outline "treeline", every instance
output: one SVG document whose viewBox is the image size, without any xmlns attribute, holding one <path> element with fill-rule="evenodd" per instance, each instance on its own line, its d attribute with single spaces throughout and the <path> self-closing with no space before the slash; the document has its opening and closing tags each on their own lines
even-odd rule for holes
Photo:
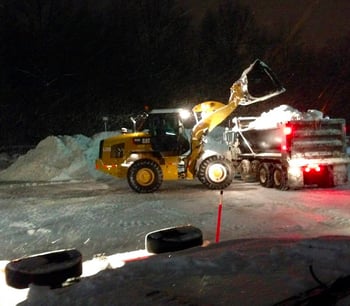
<svg viewBox="0 0 350 306">
<path fill-rule="evenodd" d="M 229 95 L 229 88 L 247 66 L 257 58 L 262 59 L 274 70 L 288 92 L 270 101 L 236 110 L 238 114 L 257 114 L 279 104 L 289 104 L 301 110 L 313 108 L 320 109 L 332 116 L 349 117 L 350 107 L 348 102 L 349 90 L 349 35 L 341 41 L 335 41 L 322 51 L 306 51 L 297 33 L 290 34 L 289 28 L 282 28 L 270 33 L 258 27 L 251 11 L 234 1 L 221 0 L 216 9 L 209 10 L 200 21 L 193 22 L 192 12 L 179 5 L 179 0 L 108 0 L 102 1 L 76 0 L 28 0 L 24 1 L 0 0 L 0 141 L 7 144 L 34 144 L 49 135 L 81 133 L 91 135 L 104 129 L 102 117 L 109 116 L 108 129 L 117 129 L 122 124 L 128 124 L 128 115 L 143 110 L 144 105 L 156 107 L 192 106 L 201 101 L 212 99 L 226 102 Z"/>
</svg>

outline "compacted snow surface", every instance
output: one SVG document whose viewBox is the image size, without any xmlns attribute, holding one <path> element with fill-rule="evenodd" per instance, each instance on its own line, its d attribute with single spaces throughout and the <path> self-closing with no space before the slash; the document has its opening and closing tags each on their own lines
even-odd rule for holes
<svg viewBox="0 0 350 306">
<path fill-rule="evenodd" d="M 163 190 L 154 195 L 135 195 L 124 182 L 117 186 L 115 197 L 139 201 L 138 208 L 142 207 L 142 196 L 146 202 L 152 197 L 152 205 L 168 214 L 167 226 L 177 226 L 176 219 L 197 223 L 203 231 L 204 245 L 173 253 L 151 254 L 144 249 L 142 239 L 152 226 L 164 226 L 148 215 L 142 220 L 143 211 L 132 211 L 129 204 L 128 209 L 130 217 L 125 216 L 119 225 L 123 227 L 125 235 L 134 233 L 133 226 L 138 226 L 138 233 L 139 247 L 117 253 L 84 258 L 83 274 L 80 280 L 62 288 L 56 289 L 31 285 L 29 289 L 14 289 L 6 285 L 4 273 L 5 266 L 11 258 L 0 258 L 0 306 L 21 305 L 271 305 L 319 285 L 309 271 L 311 266 L 318 279 L 328 285 L 340 277 L 350 275 L 350 190 L 349 185 L 335 189 L 335 193 L 342 202 L 337 203 L 337 208 L 330 213 L 332 219 L 328 224 L 322 213 L 333 209 L 328 207 L 315 207 L 318 202 L 327 203 L 321 191 L 306 195 L 313 201 L 307 209 L 300 203 L 294 203 L 300 210 L 294 210 L 288 198 L 304 199 L 305 194 L 299 196 L 297 191 L 283 192 L 265 189 L 255 184 L 243 186 L 241 192 L 235 187 L 226 192 L 236 192 L 223 201 L 235 203 L 229 207 L 238 219 L 231 218 L 232 222 L 227 225 L 220 243 L 215 243 L 213 232 L 215 225 L 215 213 L 206 220 L 208 213 L 201 207 L 204 198 L 208 199 L 209 191 L 192 184 L 187 190 L 170 190 L 170 198 L 166 198 L 167 191 Z M 80 186 L 95 186 L 93 182 L 106 179 L 104 175 L 94 170 L 94 161 L 98 153 L 99 140 L 117 133 L 109 131 L 90 138 L 82 135 L 68 136 L 50 136 L 39 143 L 36 148 L 21 156 L 9 167 L 0 172 L 0 181 L 7 182 L 2 185 L 6 197 L 0 202 L 1 206 L 24 205 L 23 195 L 17 199 L 16 190 L 27 190 L 29 202 L 42 196 L 48 205 L 52 203 L 47 194 L 40 194 L 40 187 L 44 184 L 56 184 L 62 189 L 78 182 Z M 38 228 L 25 220 L 10 223 L 12 229 L 26 229 L 28 236 L 49 234 L 50 229 Z M 182 206 L 191 205 L 187 216 L 175 208 L 165 211 L 165 201 L 176 201 L 176 196 Z M 265 217 L 274 213 L 280 217 L 269 221 L 281 231 L 273 236 L 263 230 L 266 225 Z M 108 204 L 109 196 L 113 191 L 107 183 L 106 191 L 96 190 L 95 203 L 99 193 L 105 197 L 100 199 L 101 204 Z M 350 296 L 339 301 L 337 305 L 350 305 Z M 265 213 L 253 209 L 246 213 L 256 203 L 256 208 L 265 207 Z M 300 222 L 292 225 L 286 224 L 294 217 Z M 256 224 L 255 230 L 248 232 L 247 228 Z M 84 245 L 89 245 L 89 238 L 84 238 Z M 69 191 L 64 199 L 69 204 Z M 6 161 L 9 156 L 2 154 L 1 158 Z M 246 208 L 235 204 L 246 203 Z M 18 258 L 26 253 L 18 253 Z M 4 221 L 8 216 L 2 214 Z M 221 131 L 216 135 L 219 140 Z M 89 190 L 90 197 L 94 190 Z M 239 238 L 226 239 L 230 236 Z M 239 212 L 245 213 L 240 217 Z M 329 197 L 330 193 L 323 194 Z"/>
<path fill-rule="evenodd" d="M 350 275 L 350 238 L 336 236 L 317 239 L 298 240 L 288 239 L 254 239 L 227 241 L 205 247 L 198 247 L 179 252 L 156 255 L 149 258 L 127 263 L 123 267 L 113 269 L 113 263 L 118 262 L 117 255 L 102 259 L 94 259 L 95 266 L 108 268 L 93 276 L 82 278 L 79 282 L 64 288 L 51 290 L 45 287 L 31 286 L 27 300 L 19 305 L 158 305 L 272 305 L 289 297 L 318 286 L 308 270 L 311 265 L 318 278 L 328 284 L 340 276 Z M 17 291 L 28 291 L 26 290 L 7 289 L 8 294 L 18 295 Z M 350 297 L 341 301 L 336 305 L 349 305 Z M 83 268 L 88 266 L 90 262 L 86 262 Z"/>
</svg>

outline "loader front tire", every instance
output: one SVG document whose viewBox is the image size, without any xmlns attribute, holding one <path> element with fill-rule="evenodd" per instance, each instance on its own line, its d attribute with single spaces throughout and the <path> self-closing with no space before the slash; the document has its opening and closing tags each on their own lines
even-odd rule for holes
<svg viewBox="0 0 350 306">
<path fill-rule="evenodd" d="M 233 177 L 232 173 L 232 169 L 229 161 L 222 156 L 213 155 L 204 160 L 200 165 L 197 176 L 200 181 L 210 189 L 223 189 L 229 186 L 232 182 Z"/>
<path fill-rule="evenodd" d="M 162 183 L 163 179 L 163 175 L 161 169 L 157 163 L 152 160 L 143 159 L 145 160 L 140 160 L 135 162 L 129 167 L 127 175 L 128 183 L 131 188 L 135 191 L 139 193 L 151 193 L 157 191 L 160 187 Z"/>
</svg>

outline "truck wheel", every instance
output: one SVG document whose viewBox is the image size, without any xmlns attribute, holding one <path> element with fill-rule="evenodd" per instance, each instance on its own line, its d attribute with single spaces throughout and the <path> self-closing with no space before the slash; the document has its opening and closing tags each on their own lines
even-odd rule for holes
<svg viewBox="0 0 350 306">
<path fill-rule="evenodd" d="M 201 246 L 203 243 L 203 238 L 201 230 L 193 226 L 189 225 L 187 226 L 173 227 L 155 231 L 147 234 L 145 238 L 146 250 L 149 252 L 159 254 L 157 253 L 172 252 L 182 250 L 193 247 L 197 246 Z"/>
<path fill-rule="evenodd" d="M 268 163 L 263 163 L 259 166 L 258 171 L 258 179 L 260 183 L 263 187 L 269 188 L 273 187 L 272 173 L 271 172 L 272 165 Z"/>
<path fill-rule="evenodd" d="M 30 256 L 14 260 L 8 263 L 5 268 L 6 280 L 8 285 L 18 289 L 28 288 L 30 283 L 41 286 L 49 286 L 52 288 L 59 288 L 68 278 L 79 277 L 82 273 L 82 254 L 78 251 L 74 249 L 62 250 L 44 253 Z"/>
<path fill-rule="evenodd" d="M 129 167 L 127 177 L 129 186 L 135 191 L 139 193 L 149 193 L 154 192 L 159 189 L 162 183 L 163 179 L 163 175 L 161 169 L 157 163 L 151 160 L 144 159 L 146 160 L 140 160 L 135 162 Z"/>
<path fill-rule="evenodd" d="M 199 180 L 210 189 L 224 189 L 232 183 L 232 169 L 229 161 L 222 156 L 218 156 L 214 155 L 209 157 L 202 162 L 199 167 L 198 173 L 197 175 Z"/>
<path fill-rule="evenodd" d="M 287 176 L 286 172 L 280 165 L 276 165 L 274 168 L 273 173 L 273 184 L 276 189 L 282 190 L 286 190 L 288 189 L 287 182 Z"/>
<path fill-rule="evenodd" d="M 240 171 L 241 179 L 245 182 L 254 182 L 255 180 L 255 178 L 252 171 L 252 163 L 248 160 L 242 160 L 241 164 L 240 165 Z"/>
</svg>

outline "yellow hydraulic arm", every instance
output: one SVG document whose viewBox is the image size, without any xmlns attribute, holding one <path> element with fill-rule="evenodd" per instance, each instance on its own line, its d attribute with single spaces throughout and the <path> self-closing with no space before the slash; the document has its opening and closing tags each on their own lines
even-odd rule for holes
<svg viewBox="0 0 350 306">
<path fill-rule="evenodd" d="M 285 91 L 269 67 L 265 63 L 258 59 L 245 70 L 244 70 L 241 76 L 230 88 L 230 96 L 227 104 L 215 101 L 209 101 L 203 102 L 193 107 L 192 111 L 196 114 L 200 113 L 201 118 L 193 128 L 192 133 L 191 145 L 192 151 L 189 158 L 188 167 L 189 171 L 194 175 L 195 167 L 195 162 L 200 155 L 203 149 L 203 144 L 202 137 L 211 131 L 222 122 L 240 105 L 247 105 L 266 100 Z M 259 78 L 267 78 L 272 89 L 269 91 L 264 90 L 264 94 L 259 96 L 253 96 L 249 93 L 248 86 L 249 79 L 248 75 L 252 74 L 256 79 L 259 73 Z"/>
</svg>

